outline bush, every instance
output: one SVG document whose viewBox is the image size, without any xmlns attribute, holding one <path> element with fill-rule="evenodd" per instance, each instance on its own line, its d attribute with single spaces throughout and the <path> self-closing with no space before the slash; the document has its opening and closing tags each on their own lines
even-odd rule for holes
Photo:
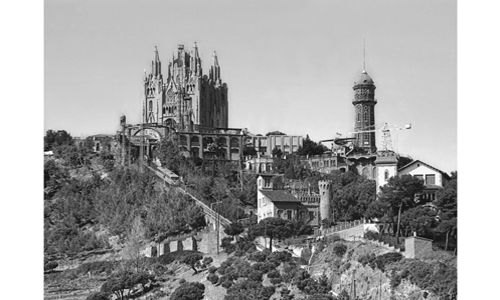
<svg viewBox="0 0 500 300">
<path fill-rule="evenodd" d="M 252 268 L 256 270 L 262 271 L 263 273 L 267 273 L 270 271 L 275 269 L 276 267 L 274 263 L 272 262 L 268 262 L 269 261 L 262 263 L 263 262 L 258 262 L 253 265 Z"/>
<path fill-rule="evenodd" d="M 229 226 L 224 229 L 224 233 L 225 233 L 228 235 L 233 237 L 240 234 L 244 231 L 244 229 L 242 225 L 238 223 L 231 223 Z"/>
<path fill-rule="evenodd" d="M 336 256 L 341 257 L 345 254 L 347 250 L 347 246 L 344 244 L 339 242 L 335 242 L 333 246 L 333 252 L 334 252 Z"/>
<path fill-rule="evenodd" d="M 49 262 L 44 265 L 44 271 L 47 272 L 51 271 L 56 268 L 57 268 L 58 264 L 57 262 L 53 261 Z"/>
<path fill-rule="evenodd" d="M 268 254 L 266 252 L 256 251 L 252 253 L 248 256 L 248 258 L 249 260 L 257 262 L 264 262 L 267 258 Z"/>
<path fill-rule="evenodd" d="M 290 261 L 292 257 L 291 253 L 290 253 L 286 251 L 278 251 L 276 252 L 272 252 L 267 258 L 268 261 L 275 262 L 286 262 Z"/>
<path fill-rule="evenodd" d="M 101 273 L 110 274 L 116 269 L 117 263 L 118 262 L 110 261 L 96 261 L 94 262 L 84 263 L 78 266 L 76 270 L 77 275 L 78 274 L 86 274 L 90 272 L 92 274 L 99 274 Z"/>
<path fill-rule="evenodd" d="M 172 300 L 202 300 L 204 297 L 205 286 L 201 283 L 197 282 L 188 282 L 190 283 L 185 283 L 180 285 L 173 293 L 170 298 Z"/>
<path fill-rule="evenodd" d="M 241 257 L 245 255 L 245 252 L 242 250 L 236 250 L 235 252 L 234 250 L 234 255 L 238 257 Z"/>
<path fill-rule="evenodd" d="M 208 271 L 210 274 L 214 274 L 218 269 L 218 268 L 214 266 L 210 266 L 208 269 Z"/>
<path fill-rule="evenodd" d="M 280 277 L 272 278 L 270 278 L 270 282 L 274 285 L 280 284 L 283 280 L 281 277 L 280 275 Z"/>
<path fill-rule="evenodd" d="M 375 265 L 381 270 L 385 273 L 385 268 L 388 264 L 400 261 L 402 257 L 401 253 L 395 252 L 391 252 L 376 257 L 375 261 Z"/>
<path fill-rule="evenodd" d="M 224 299 L 227 300 L 253 299 L 268 299 L 274 294 L 275 288 L 272 286 L 268 287 L 264 287 L 261 282 L 257 282 L 249 279 L 247 279 L 240 282 L 235 283 L 227 290 L 227 294 Z"/>
<path fill-rule="evenodd" d="M 93 292 L 95 293 L 91 293 L 86 299 L 87 300 L 109 300 L 108 296 L 105 293 L 101 292 Z"/>
<path fill-rule="evenodd" d="M 182 278 L 179 280 L 179 284 L 183 284 L 187 282 L 186 281 L 184 278 Z"/>
<path fill-rule="evenodd" d="M 221 283 L 221 287 L 222 286 L 227 289 L 231 287 L 233 284 L 234 283 L 230 280 L 225 280 Z"/>
<path fill-rule="evenodd" d="M 207 266 L 213 262 L 213 258 L 211 257 L 204 257 L 202 261 L 202 263 L 206 266 Z"/>
<path fill-rule="evenodd" d="M 207 280 L 211 282 L 212 284 L 216 284 L 219 280 L 219 278 L 216 274 L 212 273 L 211 273 L 207 276 Z"/>
<path fill-rule="evenodd" d="M 256 270 L 251 270 L 247 276 L 251 280 L 259 282 L 263 280 L 262 279 L 264 273 L 262 271 Z"/>
<path fill-rule="evenodd" d="M 188 253 L 188 254 L 184 256 L 181 260 L 181 262 L 189 266 L 194 270 L 195 274 L 199 273 L 195 266 L 203 257 L 201 254 L 197 253 Z"/>
<path fill-rule="evenodd" d="M 376 267 L 375 262 L 374 264 L 376 258 L 375 254 L 371 253 L 368 253 L 363 255 L 358 258 L 358 262 L 359 262 L 364 266 L 368 265 L 367 264 L 374 269 Z"/>
<path fill-rule="evenodd" d="M 267 275 L 268 278 L 277 278 L 281 276 L 279 271 L 277 270 L 274 270 L 270 271 Z"/>
</svg>

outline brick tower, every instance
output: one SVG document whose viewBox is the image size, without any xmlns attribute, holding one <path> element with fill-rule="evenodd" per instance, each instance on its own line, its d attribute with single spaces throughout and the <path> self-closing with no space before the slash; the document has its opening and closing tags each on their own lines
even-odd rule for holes
<svg viewBox="0 0 500 300">
<path fill-rule="evenodd" d="M 359 78 L 354 84 L 353 88 L 354 92 L 354 97 L 353 104 L 355 108 L 355 122 L 354 131 L 375 130 L 375 114 L 374 109 L 377 102 L 375 98 L 375 87 L 374 82 L 364 68 Z M 368 153 L 376 153 L 375 132 L 366 132 L 355 134 L 355 145 L 359 148 Z"/>
</svg>

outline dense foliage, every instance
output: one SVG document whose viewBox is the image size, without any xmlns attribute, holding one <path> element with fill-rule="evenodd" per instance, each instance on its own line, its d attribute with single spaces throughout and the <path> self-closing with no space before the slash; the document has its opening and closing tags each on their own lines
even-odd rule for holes
<svg viewBox="0 0 500 300">
<path fill-rule="evenodd" d="M 293 225 L 290 221 L 275 217 L 270 217 L 260 221 L 259 223 L 249 228 L 249 236 L 255 237 L 259 236 L 266 237 L 270 239 L 269 244 L 269 248 L 272 252 L 272 240 L 275 238 L 287 238 L 293 236 Z"/>
<path fill-rule="evenodd" d="M 205 287 L 202 283 L 196 282 L 188 282 L 181 284 L 173 293 L 170 298 L 172 300 L 200 300 L 204 298 Z"/>
</svg>

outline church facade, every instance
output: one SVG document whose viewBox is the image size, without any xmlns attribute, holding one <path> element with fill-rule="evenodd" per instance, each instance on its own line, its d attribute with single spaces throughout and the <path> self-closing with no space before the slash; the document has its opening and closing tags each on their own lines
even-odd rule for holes
<svg viewBox="0 0 500 300">
<path fill-rule="evenodd" d="M 162 71 L 162 65 L 157 47 L 154 52 L 154 59 L 151 63 L 151 70 L 148 74 L 144 73 L 144 89 L 143 124 L 156 124 L 178 131 L 195 131 L 198 127 L 219 128 L 228 128 L 228 91 L 227 84 L 222 81 L 220 68 L 217 55 L 214 50 L 212 64 L 207 75 L 203 73 L 202 63 L 196 43 L 191 51 L 187 51 L 183 45 L 178 45 L 177 50 L 168 64 L 165 77 Z"/>
</svg>

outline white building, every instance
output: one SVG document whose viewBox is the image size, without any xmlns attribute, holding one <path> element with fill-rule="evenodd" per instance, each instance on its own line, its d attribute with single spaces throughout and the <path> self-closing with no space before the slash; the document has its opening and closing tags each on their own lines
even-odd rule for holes
<svg viewBox="0 0 500 300">
<path fill-rule="evenodd" d="M 273 190 L 272 175 L 260 175 L 257 180 L 257 221 L 270 217 L 279 217 L 285 219 L 292 220 L 297 218 L 298 213 L 302 206 L 300 200 L 295 197 L 289 192 L 285 190 Z"/>
<path fill-rule="evenodd" d="M 398 176 L 407 175 L 411 175 L 418 178 L 424 182 L 425 188 L 423 195 L 421 195 L 420 199 L 432 201 L 435 200 L 436 195 L 435 195 L 438 190 L 443 188 L 445 182 L 449 180 L 450 178 L 448 174 L 434 167 L 419 160 L 415 160 L 404 166 L 398 169 Z"/>
</svg>

